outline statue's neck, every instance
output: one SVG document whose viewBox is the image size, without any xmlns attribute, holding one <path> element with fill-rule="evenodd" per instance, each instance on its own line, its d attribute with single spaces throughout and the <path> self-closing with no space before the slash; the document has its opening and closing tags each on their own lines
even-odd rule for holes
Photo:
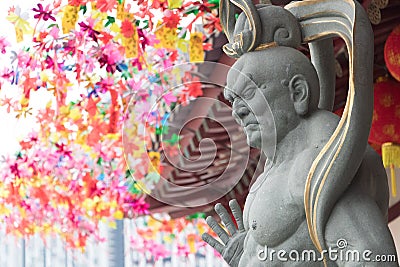
<svg viewBox="0 0 400 267">
<path fill-rule="evenodd" d="M 279 164 L 286 162 L 310 147 L 320 146 L 321 142 L 325 143 L 336 128 L 339 118 L 330 112 L 318 110 L 306 117 L 299 118 L 299 123 L 284 136 L 277 144 L 273 160 L 274 164 Z M 263 151 L 269 160 L 272 160 L 271 156 L 265 151 Z M 324 122 L 322 129 L 321 127 L 321 122 Z"/>
<path fill-rule="evenodd" d="M 285 135 L 277 144 L 275 154 L 274 160 L 274 164 L 279 164 L 283 162 L 287 161 L 291 159 L 296 155 L 305 149 L 306 145 L 306 140 L 307 132 L 306 121 L 301 119 L 299 124 Z"/>
</svg>

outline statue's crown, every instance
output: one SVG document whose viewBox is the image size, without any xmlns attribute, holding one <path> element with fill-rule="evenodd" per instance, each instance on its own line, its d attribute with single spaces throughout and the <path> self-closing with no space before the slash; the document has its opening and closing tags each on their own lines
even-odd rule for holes
<svg viewBox="0 0 400 267">
<path fill-rule="evenodd" d="M 283 46 L 297 48 L 301 43 L 301 32 L 299 24 L 296 18 L 288 11 L 282 7 L 278 6 L 262 4 L 254 6 L 252 2 L 248 0 L 221 0 L 220 8 L 221 20 L 224 29 L 229 41 L 223 48 L 224 52 L 231 57 L 237 58 L 248 52 L 262 50 L 278 46 Z M 243 11 L 236 20 L 234 15 L 235 11 L 235 5 Z"/>
</svg>

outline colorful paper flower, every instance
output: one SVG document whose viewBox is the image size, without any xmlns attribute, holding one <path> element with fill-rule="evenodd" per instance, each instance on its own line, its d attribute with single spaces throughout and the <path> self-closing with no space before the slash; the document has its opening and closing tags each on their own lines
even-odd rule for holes
<svg viewBox="0 0 400 267">
<path fill-rule="evenodd" d="M 202 94 L 201 83 L 188 73 L 195 70 L 183 67 L 173 71 L 164 71 L 185 62 L 189 57 L 187 48 L 190 25 L 183 25 L 183 21 L 188 21 L 189 10 L 199 9 L 195 19 L 203 16 L 216 23 L 216 19 L 207 15 L 211 6 L 197 2 L 181 2 L 139 0 L 130 5 L 114 0 L 68 0 L 68 7 L 61 7 L 62 1 L 42 2 L 28 12 L 23 12 L 20 7 L 10 8 L 7 18 L 15 27 L 17 41 L 27 39 L 23 49 L 13 48 L 10 40 L 0 36 L 0 52 L 10 56 L 11 61 L 1 61 L 0 85 L 5 88 L 11 86 L 16 94 L 1 98 L 0 104 L 19 118 L 28 117 L 33 119 L 41 126 L 20 140 L 18 150 L 14 156 L 8 156 L 0 164 L 0 218 L 4 223 L 7 233 L 22 236 L 58 234 L 72 248 L 84 249 L 87 239 L 93 237 L 99 241 L 103 240 L 99 233 L 98 225 L 101 220 L 115 227 L 115 220 L 128 216 L 132 217 L 149 215 L 149 205 L 146 201 L 145 193 L 153 189 L 160 178 L 159 172 L 163 166 L 160 148 L 166 147 L 166 153 L 171 156 L 178 154 L 179 136 L 174 135 L 162 145 L 159 137 L 168 130 L 171 107 L 177 103 L 185 102 Z M 168 234 L 170 239 L 177 235 L 188 236 L 197 244 L 200 230 L 193 231 L 195 223 L 191 220 L 183 219 L 173 221 L 163 218 L 157 229 Z M 144 229 L 137 245 L 151 249 L 155 261 L 171 253 L 151 238 L 155 236 L 153 229 Z M 39 108 L 34 107 L 32 97 L 40 93 L 47 94 L 51 98 Z M 152 24 L 160 13 L 163 25 L 158 27 Z M 189 252 L 184 246 L 177 251 L 185 258 Z M 188 84 L 184 88 L 171 91 L 166 90 L 180 84 Z M 198 49 L 204 49 L 201 39 Z M 151 135 L 143 135 L 144 129 Z M 148 150 L 152 150 L 150 162 Z M 158 101 L 156 109 L 152 107 Z M 32 22 L 35 28 L 32 32 Z"/>
<path fill-rule="evenodd" d="M 43 6 L 41 3 L 38 3 L 37 6 L 37 8 L 33 8 L 32 10 L 37 13 L 34 16 L 35 19 L 47 21 L 48 20 L 56 21 L 55 17 L 53 16 L 51 11 L 49 9 L 50 5 L 47 5 L 44 9 Z"/>
</svg>

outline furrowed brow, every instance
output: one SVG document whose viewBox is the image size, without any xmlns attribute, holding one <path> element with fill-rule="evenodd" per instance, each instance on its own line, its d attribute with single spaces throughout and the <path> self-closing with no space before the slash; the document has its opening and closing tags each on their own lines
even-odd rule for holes
<svg viewBox="0 0 400 267">
<path fill-rule="evenodd" d="M 252 75 L 248 73 L 244 74 L 240 73 L 240 76 L 237 77 L 239 78 L 235 80 L 233 87 L 235 90 L 234 92 L 232 88 L 231 91 L 233 91 L 233 93 L 237 95 L 241 95 L 243 90 L 244 90 L 248 87 L 247 86 L 255 85 L 255 83 L 252 78 Z"/>
</svg>

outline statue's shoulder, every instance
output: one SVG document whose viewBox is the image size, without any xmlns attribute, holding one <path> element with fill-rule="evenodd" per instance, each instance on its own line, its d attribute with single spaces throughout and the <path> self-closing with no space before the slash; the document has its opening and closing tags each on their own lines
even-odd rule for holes
<svg viewBox="0 0 400 267">
<path fill-rule="evenodd" d="M 290 165 L 290 170 L 288 180 L 289 189 L 293 197 L 299 199 L 301 203 L 304 197 L 304 189 L 308 174 L 313 162 L 321 151 L 332 135 L 335 130 L 340 119 L 338 116 L 330 112 L 324 111 L 317 111 L 314 115 L 307 118 L 307 122 L 306 127 L 309 128 L 305 131 L 304 142 L 304 146 L 301 152 L 297 153 L 294 157 Z"/>
<path fill-rule="evenodd" d="M 315 145 L 325 145 L 332 135 L 337 127 L 340 120 L 340 117 L 333 113 L 323 110 L 319 110 L 312 115 L 308 119 L 307 127 L 309 128 L 307 132 L 308 132 L 307 141 L 310 145 L 310 148 Z"/>
</svg>

